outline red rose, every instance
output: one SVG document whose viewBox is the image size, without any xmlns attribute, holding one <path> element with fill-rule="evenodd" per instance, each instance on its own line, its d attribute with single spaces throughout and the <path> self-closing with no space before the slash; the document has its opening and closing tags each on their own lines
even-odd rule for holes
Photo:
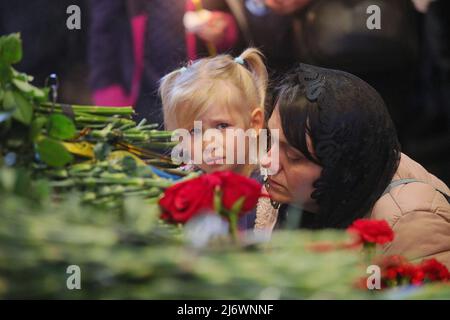
<svg viewBox="0 0 450 320">
<path fill-rule="evenodd" d="M 357 243 L 368 244 L 368 243 L 383 244 L 387 243 L 392 241 L 394 237 L 394 233 L 388 224 L 385 220 L 376 220 L 360 219 L 355 221 L 347 230 L 349 232 L 357 235 L 358 237 Z"/>
<path fill-rule="evenodd" d="M 408 260 L 402 256 L 398 255 L 394 255 L 390 256 L 384 256 L 380 258 L 377 262 L 381 269 L 385 271 L 398 268 L 406 265 L 410 263 L 409 262 Z"/>
<path fill-rule="evenodd" d="M 424 275 L 421 269 L 407 261 L 404 257 L 395 255 L 397 256 L 388 256 L 383 258 L 379 263 L 379 265 L 382 271 L 382 281 L 383 287 L 388 287 L 406 284 L 420 285 L 423 283 Z"/>
<path fill-rule="evenodd" d="M 377 265 L 380 267 L 382 274 L 382 278 L 381 280 L 383 288 L 399 286 L 400 285 L 422 285 L 427 282 L 441 281 L 445 282 L 450 280 L 450 274 L 446 266 L 434 259 L 424 260 L 421 264 L 417 265 L 412 264 L 402 256 L 395 255 L 393 256 L 386 256 L 377 261 Z"/>
<path fill-rule="evenodd" d="M 435 281 L 449 281 L 450 279 L 450 274 L 446 266 L 441 263 L 435 259 L 431 259 L 425 260 L 418 266 L 423 273 L 425 280 L 430 282 Z"/>
<path fill-rule="evenodd" d="M 258 200 L 262 195 L 262 187 L 256 180 L 239 175 L 230 171 L 214 172 L 212 175 L 220 179 L 221 180 L 222 202 L 223 206 L 227 209 L 230 210 L 233 206 L 241 197 L 246 197 L 239 213 L 241 215 L 253 209 L 256 205 Z"/>
<path fill-rule="evenodd" d="M 220 185 L 220 180 L 216 177 L 209 175 L 202 175 L 202 176 L 176 184 L 165 190 L 163 197 L 160 199 L 159 204 L 162 210 L 161 218 L 167 221 L 175 223 L 184 223 L 194 216 L 203 212 L 213 209 L 213 199 L 216 186 Z"/>
<path fill-rule="evenodd" d="M 163 197 L 160 199 L 159 204 L 162 210 L 161 218 L 169 222 L 184 223 L 197 214 L 210 210 L 214 210 L 214 192 L 218 186 L 222 195 L 221 199 L 222 207 L 229 211 L 233 206 L 241 197 L 246 197 L 238 214 L 241 215 L 249 211 L 255 207 L 259 198 L 262 194 L 262 187 L 256 180 L 230 172 L 216 172 L 211 174 L 205 174 L 199 177 L 176 184 L 166 190 Z"/>
<path fill-rule="evenodd" d="M 418 267 L 413 265 L 407 262 L 406 264 L 395 267 L 391 267 L 383 271 L 383 281 L 384 286 L 391 286 L 402 285 L 406 284 L 419 285 L 423 284 L 424 276 L 422 271 Z"/>
</svg>

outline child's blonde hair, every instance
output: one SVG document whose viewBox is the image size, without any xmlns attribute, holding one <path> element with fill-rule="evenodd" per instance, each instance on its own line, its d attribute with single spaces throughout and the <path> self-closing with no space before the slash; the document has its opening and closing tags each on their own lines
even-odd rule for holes
<svg viewBox="0 0 450 320">
<path fill-rule="evenodd" d="M 162 101 L 165 127 L 170 130 L 183 127 L 192 126 L 194 121 L 214 103 L 234 107 L 245 107 L 248 112 L 242 112 L 242 117 L 249 117 L 251 111 L 258 107 L 264 109 L 268 78 L 267 70 L 264 63 L 262 54 L 258 49 L 248 48 L 239 57 L 235 59 L 229 55 L 219 55 L 214 57 L 201 59 L 186 67 L 181 68 L 170 73 L 161 79 L 159 91 Z"/>
</svg>

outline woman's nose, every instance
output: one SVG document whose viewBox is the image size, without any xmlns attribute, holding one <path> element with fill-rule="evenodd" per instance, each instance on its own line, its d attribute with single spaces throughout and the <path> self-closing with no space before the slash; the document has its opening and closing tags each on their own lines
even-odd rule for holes
<svg viewBox="0 0 450 320">
<path fill-rule="evenodd" d="M 281 170 L 281 165 L 279 157 L 275 158 L 278 153 L 277 152 L 273 152 L 271 148 L 267 153 L 261 156 L 260 161 L 261 166 L 265 171 L 268 175 L 274 175 L 278 174 Z"/>
<path fill-rule="evenodd" d="M 260 163 L 263 168 L 268 169 L 271 165 L 271 160 L 272 162 L 271 156 L 271 152 L 270 149 L 267 153 L 263 154 L 261 158 L 260 159 Z"/>
</svg>

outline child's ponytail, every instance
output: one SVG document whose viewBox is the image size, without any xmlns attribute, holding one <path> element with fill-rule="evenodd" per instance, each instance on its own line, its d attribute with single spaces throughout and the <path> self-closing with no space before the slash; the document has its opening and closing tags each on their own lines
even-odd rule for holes
<svg viewBox="0 0 450 320">
<path fill-rule="evenodd" d="M 189 127 L 212 103 L 230 107 L 237 108 L 243 117 L 250 116 L 255 107 L 264 109 L 268 80 L 268 76 L 261 51 L 254 48 L 249 48 L 238 57 L 234 59 L 229 55 L 220 55 L 195 61 L 186 67 L 176 70 L 162 78 L 160 82 L 159 92 L 162 101 L 165 127 L 169 130 Z"/>
<path fill-rule="evenodd" d="M 259 107 L 264 108 L 264 105 L 268 83 L 268 73 L 264 61 L 264 57 L 262 53 L 258 49 L 254 48 L 247 48 L 238 58 L 242 59 L 247 65 L 248 69 L 252 74 L 257 88 L 261 106 Z"/>
</svg>

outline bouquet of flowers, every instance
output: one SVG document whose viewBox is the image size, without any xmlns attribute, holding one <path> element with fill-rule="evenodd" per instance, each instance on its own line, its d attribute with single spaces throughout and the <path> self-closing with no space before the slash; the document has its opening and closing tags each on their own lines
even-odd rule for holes
<svg viewBox="0 0 450 320">
<path fill-rule="evenodd" d="M 221 215 L 224 219 L 228 220 L 230 231 L 233 239 L 237 239 L 237 228 L 238 218 L 247 213 L 255 207 L 259 198 L 264 195 L 262 193 L 262 186 L 254 180 L 231 172 L 217 172 L 210 174 L 205 174 L 193 179 L 188 180 L 174 185 L 166 190 L 159 202 L 162 211 L 161 218 L 170 223 L 183 224 L 198 215 L 205 213 L 216 213 Z"/>
<path fill-rule="evenodd" d="M 9 167 L 22 167 L 32 172 L 35 178 L 49 179 L 59 198 L 74 192 L 81 192 L 83 202 L 115 208 L 121 208 L 121 199 L 127 195 L 136 195 L 157 200 L 163 189 L 171 185 L 171 181 L 155 174 L 158 170 L 184 177 L 183 172 L 177 170 L 169 157 L 162 155 L 175 144 L 171 140 L 171 132 L 156 130 L 158 125 L 146 123 L 145 119 L 137 124 L 132 118 L 134 111 L 132 107 L 110 107 L 88 106 L 56 103 L 56 88 L 39 88 L 31 84 L 33 77 L 17 71 L 13 66 L 22 60 L 22 45 L 20 34 L 0 36 L 0 164 Z M 51 92 L 53 101 L 48 98 Z"/>
</svg>

